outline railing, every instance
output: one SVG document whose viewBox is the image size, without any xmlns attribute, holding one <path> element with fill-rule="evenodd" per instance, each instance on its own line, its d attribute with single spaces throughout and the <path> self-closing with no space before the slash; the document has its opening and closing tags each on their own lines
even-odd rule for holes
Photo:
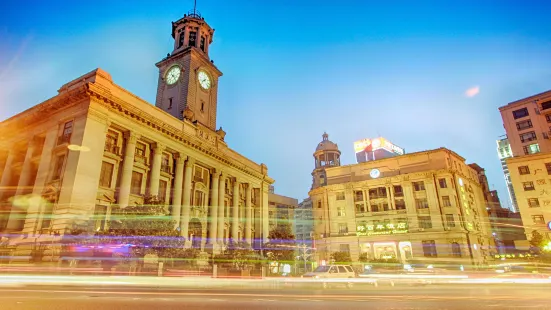
<svg viewBox="0 0 551 310">
<path fill-rule="evenodd" d="M 202 19 L 201 13 L 198 11 L 194 9 L 195 10 L 192 10 L 188 11 L 187 15 L 185 16 L 193 18 Z"/>
<path fill-rule="evenodd" d="M 104 151 L 117 155 L 121 154 L 120 153 L 120 149 L 117 145 L 113 144 L 105 144 L 104 149 Z"/>
</svg>

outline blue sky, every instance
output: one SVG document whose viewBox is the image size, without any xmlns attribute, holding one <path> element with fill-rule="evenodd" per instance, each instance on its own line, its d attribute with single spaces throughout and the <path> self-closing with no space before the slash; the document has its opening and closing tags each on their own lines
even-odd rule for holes
<svg viewBox="0 0 551 310">
<path fill-rule="evenodd" d="M 254 160 L 268 165 L 270 175 L 276 179 L 276 192 L 300 199 L 307 197 L 314 162 L 312 154 L 324 131 L 340 146 L 343 164 L 354 163 L 353 140 L 381 135 L 412 152 L 444 146 L 487 169 L 490 185 L 499 191 L 504 206 L 509 204 L 494 141 L 505 132 L 497 108 L 507 103 L 551 88 L 551 22 L 548 15 L 551 5 L 544 1 L 295 1 L 288 0 L 228 1 L 199 0 L 198 8 L 211 26 L 216 29 L 210 55 L 224 75 L 220 80 L 218 123 L 228 134 L 226 138 L 231 147 Z M 8 1 L 0 9 L 0 119 L 4 119 L 55 95 L 61 85 L 97 67 L 110 72 L 116 83 L 154 104 L 157 82 L 157 68 L 153 65 L 171 51 L 172 43 L 170 22 L 178 19 L 193 6 L 193 1 L 113 1 Z M 470 98 L 464 92 L 475 87 L 480 91 Z"/>
</svg>

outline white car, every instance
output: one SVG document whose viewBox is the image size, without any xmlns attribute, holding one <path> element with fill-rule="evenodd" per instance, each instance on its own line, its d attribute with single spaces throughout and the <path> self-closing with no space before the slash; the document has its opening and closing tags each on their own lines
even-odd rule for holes
<svg viewBox="0 0 551 310">
<path fill-rule="evenodd" d="M 340 282 L 346 283 L 347 288 L 351 288 L 354 283 L 345 281 L 344 279 L 350 279 L 356 277 L 356 273 L 353 268 L 349 265 L 326 265 L 317 267 L 314 271 L 304 274 L 301 278 L 309 278 L 320 279 L 323 288 L 327 288 L 330 283 L 336 284 Z M 339 279 L 343 279 L 343 281 L 339 281 Z M 329 280 L 333 278 L 335 280 Z"/>
</svg>

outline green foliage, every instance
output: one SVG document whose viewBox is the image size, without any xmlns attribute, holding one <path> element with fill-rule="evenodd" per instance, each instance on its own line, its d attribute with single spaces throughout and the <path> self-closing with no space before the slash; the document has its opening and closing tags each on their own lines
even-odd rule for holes
<svg viewBox="0 0 551 310">
<path fill-rule="evenodd" d="M 264 249 L 266 257 L 269 261 L 275 261 L 280 263 L 285 262 L 291 263 L 294 262 L 296 250 L 297 249 L 296 244 L 295 237 L 292 233 L 291 228 L 289 224 L 283 224 L 278 226 L 270 232 L 268 237 L 270 241 L 264 245 Z"/>
<path fill-rule="evenodd" d="M 535 230 L 533 230 L 529 242 L 531 246 L 540 250 L 545 246 L 545 242 L 546 243 L 542 234 Z"/>
<path fill-rule="evenodd" d="M 236 242 L 230 241 L 225 251 L 222 253 L 214 257 L 214 262 L 224 268 L 228 268 L 242 270 L 249 266 L 250 266 L 257 262 L 259 258 L 258 254 L 252 249 L 248 243 L 242 242 Z"/>
<path fill-rule="evenodd" d="M 368 253 L 366 252 L 362 253 L 359 256 L 359 261 L 362 262 L 368 262 Z"/>
<path fill-rule="evenodd" d="M 349 252 L 339 251 L 335 252 L 334 251 L 331 255 L 331 259 L 335 261 L 333 262 L 336 264 L 349 264 L 352 260 Z"/>
</svg>

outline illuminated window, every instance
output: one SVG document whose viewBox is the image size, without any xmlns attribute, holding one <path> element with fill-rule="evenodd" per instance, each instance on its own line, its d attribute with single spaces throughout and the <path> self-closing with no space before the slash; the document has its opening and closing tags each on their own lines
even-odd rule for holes
<svg viewBox="0 0 551 310">
<path fill-rule="evenodd" d="M 101 170 L 100 173 L 100 177 L 99 186 L 104 187 L 110 188 L 111 186 L 112 177 L 114 168 L 114 165 L 110 163 L 106 162 L 102 162 Z"/>
<path fill-rule="evenodd" d="M 535 225 L 536 224 L 543 224 L 545 223 L 543 215 L 532 215 L 532 219 Z"/>
<path fill-rule="evenodd" d="M 453 227 L 457 226 L 455 224 L 454 215 L 452 214 L 446 214 L 446 221 L 447 227 Z"/>
<path fill-rule="evenodd" d="M 529 181 L 528 182 L 524 182 L 522 183 L 523 185 L 524 191 L 531 191 L 535 190 L 535 188 L 533 182 Z"/>
<path fill-rule="evenodd" d="M 512 112 L 514 119 L 516 119 L 528 116 L 529 114 L 528 109 L 526 108 L 521 108 L 523 109 L 516 110 Z"/>
<path fill-rule="evenodd" d="M 530 119 L 529 119 L 527 120 L 526 120 L 519 122 L 516 123 L 516 126 L 518 130 L 522 130 L 530 128 L 533 128 L 532 123 Z"/>
<path fill-rule="evenodd" d="M 436 245 L 434 240 L 423 240 L 422 242 L 423 252 L 425 257 L 437 257 Z"/>
<path fill-rule="evenodd" d="M 142 194 L 141 193 L 142 181 L 143 177 L 142 173 L 141 173 L 134 171 L 132 172 L 131 185 L 131 194 L 138 195 Z"/>
<path fill-rule="evenodd" d="M 519 174 L 524 175 L 530 174 L 530 171 L 528 166 L 519 166 L 518 168 Z"/>
<path fill-rule="evenodd" d="M 530 198 L 529 197 L 528 202 L 529 207 L 533 208 L 534 207 L 540 207 L 539 201 L 538 198 Z"/>
<path fill-rule="evenodd" d="M 534 131 L 529 132 L 525 133 L 519 135 L 521 142 L 527 142 L 537 140 L 537 137 Z"/>
<path fill-rule="evenodd" d="M 425 191 L 425 186 L 423 181 L 418 181 L 420 182 L 412 182 L 412 184 L 415 192 L 416 191 Z"/>
<path fill-rule="evenodd" d="M 525 154 L 526 155 L 539 153 L 540 151 L 539 145 L 536 142 L 535 144 L 531 144 L 526 146 L 523 146 L 523 150 Z"/>
<path fill-rule="evenodd" d="M 416 208 L 419 209 L 424 209 L 429 208 L 428 202 L 426 198 L 419 198 L 415 199 Z"/>
<path fill-rule="evenodd" d="M 336 200 L 345 200 L 345 196 L 344 192 L 338 192 L 336 195 Z"/>
<path fill-rule="evenodd" d="M 419 228 L 428 229 L 432 228 L 432 224 L 431 217 L 429 216 L 418 216 Z"/>
<path fill-rule="evenodd" d="M 440 188 L 447 188 L 447 183 L 445 178 L 441 178 L 438 180 Z"/>
<path fill-rule="evenodd" d="M 442 203 L 444 207 L 448 207 L 452 206 L 451 201 L 449 196 L 442 196 Z"/>
<path fill-rule="evenodd" d="M 348 228 L 346 223 L 339 223 L 338 229 L 339 227 L 339 233 L 342 234 L 348 233 Z"/>
<path fill-rule="evenodd" d="M 338 207 L 337 210 L 337 216 L 342 217 L 346 216 L 345 208 L 343 207 Z"/>
</svg>

